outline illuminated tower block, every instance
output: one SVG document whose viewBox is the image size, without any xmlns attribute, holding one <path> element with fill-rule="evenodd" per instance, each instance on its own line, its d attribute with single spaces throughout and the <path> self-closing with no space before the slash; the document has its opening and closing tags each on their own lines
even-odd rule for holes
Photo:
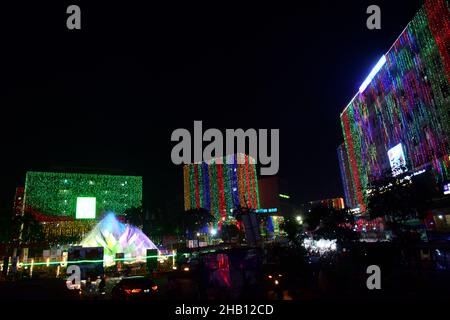
<svg viewBox="0 0 450 320">
<path fill-rule="evenodd" d="M 225 217 L 231 213 L 233 209 L 242 206 L 256 209 L 260 207 L 259 200 L 258 182 L 256 170 L 255 160 L 247 155 L 241 154 L 227 156 L 219 159 L 214 159 L 208 163 L 204 162 L 195 164 L 184 165 L 184 200 L 185 210 L 200 208 L 206 209 L 218 218 Z"/>
<path fill-rule="evenodd" d="M 443 0 L 427 0 L 423 6 L 394 43 L 387 53 L 383 55 L 351 101 L 342 112 L 340 117 L 344 139 L 344 148 L 340 150 L 341 166 L 345 186 L 347 204 L 358 207 L 364 213 L 367 203 L 367 190 L 371 182 L 381 178 L 390 170 L 394 176 L 406 170 L 415 171 L 430 168 L 439 183 L 450 179 L 450 84 L 450 60 L 448 48 L 450 43 L 450 18 L 447 1 Z"/>
<path fill-rule="evenodd" d="M 342 182 L 344 191 L 345 203 L 348 208 L 354 208 L 358 206 L 356 192 L 351 175 L 349 160 L 345 149 L 345 145 L 343 144 L 337 148 L 338 156 L 341 175 Z"/>
</svg>

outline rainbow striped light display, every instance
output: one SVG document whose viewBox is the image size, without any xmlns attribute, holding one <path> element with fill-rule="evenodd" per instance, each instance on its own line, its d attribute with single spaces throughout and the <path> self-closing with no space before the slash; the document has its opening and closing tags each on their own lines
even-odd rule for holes
<svg viewBox="0 0 450 320">
<path fill-rule="evenodd" d="M 185 210 L 200 208 L 208 209 L 217 219 L 225 218 L 238 206 L 254 208 L 256 209 L 260 208 L 259 197 L 258 182 L 256 170 L 255 160 L 247 155 L 240 154 L 214 159 L 208 163 L 204 162 L 195 164 L 184 165 L 184 198 Z"/>
<path fill-rule="evenodd" d="M 342 183 L 343 183 L 345 203 L 346 207 L 350 208 L 354 208 L 358 206 L 355 200 L 355 197 L 351 196 L 355 193 L 354 186 L 351 182 L 352 177 L 347 154 L 344 143 L 338 147 L 338 155 L 341 175 Z"/>
<path fill-rule="evenodd" d="M 340 115 L 345 147 L 338 150 L 347 204 L 360 206 L 361 211 L 365 211 L 366 203 L 365 191 L 371 180 L 379 178 L 390 169 L 387 151 L 401 142 L 404 149 L 408 169 L 416 169 L 429 165 L 435 173 L 438 180 L 450 178 L 449 168 L 450 164 L 449 153 L 450 119 L 449 90 L 450 62 L 448 50 L 450 43 L 449 10 L 445 0 L 431 0 L 426 2 L 382 59 L 375 74 L 371 73 L 370 84 L 365 81 L 364 85 Z"/>
</svg>

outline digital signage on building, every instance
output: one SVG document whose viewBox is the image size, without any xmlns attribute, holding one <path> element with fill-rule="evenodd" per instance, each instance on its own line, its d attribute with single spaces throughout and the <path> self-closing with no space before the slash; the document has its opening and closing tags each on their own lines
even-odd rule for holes
<svg viewBox="0 0 450 320">
<path fill-rule="evenodd" d="M 405 155 L 403 151 L 403 148 L 401 143 L 400 143 L 388 150 L 388 156 L 393 176 L 396 176 L 406 171 L 407 171 L 406 166 L 406 162 Z"/>
</svg>

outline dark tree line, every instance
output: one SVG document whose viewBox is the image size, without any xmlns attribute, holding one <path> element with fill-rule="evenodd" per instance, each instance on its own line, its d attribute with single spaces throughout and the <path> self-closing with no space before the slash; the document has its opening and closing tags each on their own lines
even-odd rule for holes
<svg viewBox="0 0 450 320">
<path fill-rule="evenodd" d="M 406 173 L 393 177 L 390 173 L 385 173 L 383 177 L 371 182 L 367 196 L 367 210 L 371 219 L 382 217 L 386 218 L 386 226 L 392 233 L 394 237 L 399 239 L 410 236 L 410 232 L 415 228 L 408 222 L 417 219 L 424 219 L 432 205 L 433 198 L 439 197 L 439 190 L 435 178 L 429 170 L 413 177 Z"/>
<path fill-rule="evenodd" d="M 357 233 L 352 230 L 352 226 L 354 223 L 354 216 L 346 209 L 339 210 L 325 206 L 313 206 L 309 212 L 303 214 L 301 222 L 297 220 L 297 216 L 285 217 L 284 230 L 286 231 L 288 239 L 291 243 L 297 246 L 301 246 L 303 239 L 307 237 L 312 237 L 316 239 L 324 238 L 325 239 L 337 239 L 337 242 L 341 244 L 346 244 L 358 239 Z"/>
</svg>

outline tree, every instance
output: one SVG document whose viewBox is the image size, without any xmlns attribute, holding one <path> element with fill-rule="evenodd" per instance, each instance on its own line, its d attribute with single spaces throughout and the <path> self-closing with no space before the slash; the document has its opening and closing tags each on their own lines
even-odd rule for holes
<svg viewBox="0 0 450 320">
<path fill-rule="evenodd" d="M 21 241 L 28 244 L 33 243 L 43 243 L 45 240 L 45 236 L 43 230 L 42 224 L 29 212 L 25 212 L 22 216 L 16 216 L 15 223 L 18 227 L 23 226 L 21 234 Z"/>
<path fill-rule="evenodd" d="M 419 175 L 413 176 L 409 173 L 404 173 L 393 178 L 390 172 L 386 172 L 381 178 L 373 179 L 368 190 L 367 202 L 368 202 L 367 208 L 371 219 L 379 217 L 385 217 L 392 232 L 396 237 L 400 237 L 404 235 L 405 230 L 408 234 L 411 229 L 411 225 L 407 223 L 408 220 L 417 218 L 422 219 L 426 216 L 427 210 L 431 208 L 433 197 L 438 196 L 439 191 L 430 170 Z"/>
<path fill-rule="evenodd" d="M 389 173 L 385 173 L 382 178 L 377 179 L 371 182 L 367 198 L 368 202 L 368 210 L 371 218 L 389 216 L 391 220 L 397 223 L 401 223 L 412 218 L 423 218 L 431 204 L 432 198 L 437 195 L 436 185 L 430 171 L 420 175 L 412 177 L 407 173 L 393 177 Z"/>
<path fill-rule="evenodd" d="M 12 216 L 10 212 L 5 211 L 0 213 L 0 226 L 2 226 L 0 229 L 0 243 L 6 243 L 13 239 L 12 238 L 14 230 L 14 226 Z"/>
<path fill-rule="evenodd" d="M 184 230 L 185 230 L 189 233 L 197 232 L 197 231 L 215 220 L 213 215 L 211 215 L 209 211 L 203 208 L 196 209 L 191 209 L 184 212 L 180 218 Z"/>
<path fill-rule="evenodd" d="M 241 232 L 238 227 L 234 224 L 228 223 L 224 224 L 223 223 L 220 233 L 220 237 L 223 241 L 227 242 L 231 242 L 232 239 L 236 238 L 240 238 Z"/>
<path fill-rule="evenodd" d="M 303 221 L 300 223 L 297 219 L 297 218 L 293 216 L 288 216 L 290 217 L 285 217 L 283 224 L 283 230 L 286 232 L 288 240 L 293 244 L 297 246 L 300 245 L 304 237 L 304 230 Z"/>
<path fill-rule="evenodd" d="M 304 231 L 308 234 L 315 238 L 332 239 L 336 239 L 338 243 L 345 244 L 354 241 L 358 238 L 357 233 L 353 231 L 351 227 L 354 221 L 354 217 L 349 213 L 347 209 L 343 209 L 339 210 L 325 206 L 317 206 L 312 208 L 310 212 L 304 217 L 303 221 Z"/>
</svg>

